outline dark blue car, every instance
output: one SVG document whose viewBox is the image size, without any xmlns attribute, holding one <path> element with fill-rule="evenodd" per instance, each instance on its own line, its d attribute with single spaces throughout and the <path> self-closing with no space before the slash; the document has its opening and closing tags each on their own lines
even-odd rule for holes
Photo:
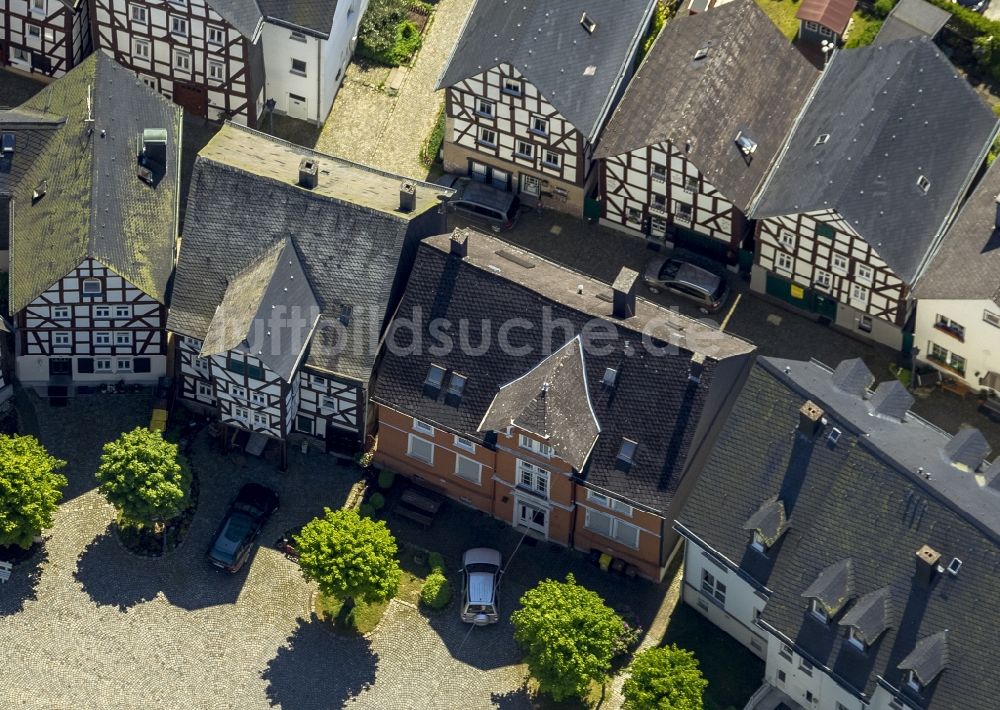
<svg viewBox="0 0 1000 710">
<path fill-rule="evenodd" d="M 247 560 L 254 541 L 267 521 L 278 507 L 278 496 L 273 490 L 259 484 L 251 483 L 243 486 L 231 505 L 218 531 L 208 554 L 208 559 L 213 565 L 231 573 L 237 572 Z"/>
</svg>

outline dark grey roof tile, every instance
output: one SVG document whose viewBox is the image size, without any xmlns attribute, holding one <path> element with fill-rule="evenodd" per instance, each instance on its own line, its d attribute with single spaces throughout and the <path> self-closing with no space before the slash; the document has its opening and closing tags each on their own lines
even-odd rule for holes
<svg viewBox="0 0 1000 710">
<path fill-rule="evenodd" d="M 832 376 L 832 384 L 844 392 L 860 397 L 864 397 L 875 380 L 874 376 L 861 358 L 853 358 L 842 361 L 836 368 Z"/>
</svg>

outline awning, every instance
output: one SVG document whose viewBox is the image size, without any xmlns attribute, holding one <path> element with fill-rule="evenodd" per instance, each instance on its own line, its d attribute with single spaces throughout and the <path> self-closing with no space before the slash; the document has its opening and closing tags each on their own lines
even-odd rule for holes
<svg viewBox="0 0 1000 710">
<path fill-rule="evenodd" d="M 989 388 L 994 390 L 1000 392 L 1000 373 L 993 371 L 988 371 L 984 377 L 980 378 L 979 382 L 980 386 Z"/>
</svg>

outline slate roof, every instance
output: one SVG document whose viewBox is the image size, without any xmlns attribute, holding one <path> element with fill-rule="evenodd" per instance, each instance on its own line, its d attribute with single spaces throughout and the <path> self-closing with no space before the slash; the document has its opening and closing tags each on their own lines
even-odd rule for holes
<svg viewBox="0 0 1000 710">
<path fill-rule="evenodd" d="M 899 663 L 898 668 L 905 670 L 913 670 L 922 684 L 929 685 L 947 665 L 949 660 L 948 647 L 948 631 L 944 630 L 920 640 L 913 651 Z"/>
<path fill-rule="evenodd" d="M 987 171 L 949 229 L 929 266 L 914 288 L 914 296 L 919 299 L 962 299 L 991 300 L 1000 306 L 1000 230 L 996 229 L 997 213 L 997 198 L 1000 194 L 1000 162 L 995 161 Z"/>
<path fill-rule="evenodd" d="M 967 191 L 970 182 L 983 163 L 997 126 L 997 118 L 928 38 L 919 38 L 838 51 L 831 59 L 772 174 L 751 211 L 751 217 L 760 218 L 834 209 L 879 255 L 900 279 L 912 284 Z M 916 182 L 922 174 L 931 184 L 925 194 Z M 820 135 L 830 136 L 822 145 L 815 145 Z"/>
<path fill-rule="evenodd" d="M 102 52 L 95 52 L 63 77 L 47 86 L 23 105 L 11 111 L 0 111 L 0 131 L 15 133 L 14 156 L 0 160 L 0 194 L 11 196 L 10 307 L 14 314 L 91 256 L 161 303 L 166 302 L 177 231 L 182 110 L 152 90 Z M 167 166 L 157 172 L 154 187 L 137 178 L 140 133 L 147 128 L 167 130 Z M 38 200 L 32 195 L 44 182 L 45 194 Z"/>
<path fill-rule="evenodd" d="M 803 0 L 795 16 L 799 21 L 812 21 L 830 29 L 839 35 L 843 35 L 847 28 L 856 4 L 856 0 Z"/>
<path fill-rule="evenodd" d="M 924 0 L 901 0 L 893 8 L 884 22 L 875 39 L 875 43 L 884 43 L 899 39 L 921 36 L 936 37 L 951 16 L 949 12 Z"/>
<path fill-rule="evenodd" d="M 224 301 L 230 284 L 277 244 L 287 240 L 293 247 L 322 315 L 305 361 L 312 367 L 363 382 L 368 382 L 388 311 L 396 304 L 412 260 L 417 238 L 444 230 L 444 217 L 438 213 L 439 199 L 452 194 L 450 190 L 374 170 L 281 141 L 244 127 L 227 123 L 198 155 L 192 179 L 168 323 L 169 330 L 204 341 L 217 308 Z M 299 161 L 305 158 L 317 163 L 320 184 L 312 191 L 299 186 Z M 416 186 L 416 209 L 410 212 L 399 211 L 400 186 L 404 180 Z"/>
<path fill-rule="evenodd" d="M 580 475 L 585 484 L 659 513 L 669 506 L 693 456 L 692 447 L 716 431 L 713 424 L 753 358 L 753 345 L 638 298 L 635 315 L 624 320 L 613 317 L 610 286 L 545 260 L 485 234 L 466 231 L 468 256 L 450 255 L 451 235 L 430 237 L 421 244 L 397 317 L 414 320 L 415 328 L 390 331 L 373 392 L 373 400 L 467 438 L 483 442 L 480 425 L 503 386 L 523 376 L 550 354 L 578 335 L 584 334 L 583 366 L 590 403 L 601 430 Z M 425 393 L 424 380 L 432 364 L 469 377 L 459 404 Z M 488 341 L 484 353 L 454 346 L 443 354 L 431 354 L 431 345 L 437 342 L 429 326 L 440 318 L 454 324 L 452 336 L 458 344 L 457 324 L 467 322 L 472 345 Z M 624 437 L 638 443 L 631 467 L 622 467 L 616 460 Z M 590 333 L 598 321 L 611 330 L 599 347 L 588 347 Z M 676 347 L 645 348 L 641 334 L 650 328 L 651 343 L 664 343 L 658 337 L 669 338 Z M 694 352 L 705 354 L 700 380 L 690 378 Z M 516 318 L 518 326 L 504 331 L 509 347 L 499 346 L 500 329 Z M 613 388 L 601 384 L 608 367 L 618 371 Z M 543 322 L 568 324 L 544 335 Z M 414 331 L 419 334 L 424 347 L 412 354 Z M 584 440 L 573 433 L 572 442 Z M 579 387 L 572 399 L 580 399 Z"/>
<path fill-rule="evenodd" d="M 437 87 L 446 88 L 505 62 L 509 63 L 529 81 L 588 140 L 593 143 L 627 76 L 640 41 L 645 35 L 654 6 L 654 0 L 617 0 L 613 3 L 597 0 L 520 0 L 512 2 L 476 0 Z M 583 12 L 597 24 L 591 34 L 580 24 Z"/>
<path fill-rule="evenodd" d="M 874 381 L 874 376 L 861 358 L 853 358 L 842 361 L 835 369 L 831 379 L 833 385 L 845 392 L 860 397 L 865 396 Z"/>
<path fill-rule="evenodd" d="M 1000 681 L 991 670 L 996 663 L 995 636 L 1000 623 L 1000 588 L 994 583 L 1000 559 L 1000 492 L 983 486 L 975 475 L 952 468 L 940 457 L 948 435 L 911 416 L 905 423 L 869 417 L 862 401 L 831 386 L 830 371 L 817 363 L 761 358 L 751 373 L 678 520 L 679 527 L 698 537 L 723 559 L 755 580 L 769 595 L 760 622 L 819 667 L 827 668 L 840 684 L 871 695 L 880 676 L 897 689 L 905 682 L 901 665 L 925 639 L 948 629 L 946 663 L 936 682 L 920 697 L 909 698 L 916 708 L 992 708 L 1000 690 Z M 813 618 L 802 595 L 826 568 L 850 558 L 855 599 L 847 604 L 839 623 L 824 624 Z M 767 496 L 780 496 L 789 514 L 789 529 L 765 557 L 750 547 L 751 538 L 742 523 Z M 941 553 L 944 566 L 954 556 L 964 560 L 958 575 L 938 574 L 929 585 L 915 576 L 915 552 L 926 544 Z M 819 403 L 830 423 L 813 440 L 796 431 L 800 408 L 807 399 Z M 874 642 L 864 654 L 848 643 L 842 623 L 858 623 Z M 826 436 L 833 426 L 844 432 L 835 445 Z M 876 591 L 888 605 L 879 621 Z M 934 475 L 927 479 L 917 471 L 922 465 Z"/>
<path fill-rule="evenodd" d="M 831 616 L 836 615 L 854 595 L 854 585 L 851 559 L 847 558 L 834 563 L 821 570 L 813 582 L 801 593 L 800 597 L 818 600 Z"/>
<path fill-rule="evenodd" d="M 337 6 L 339 0 L 258 0 L 260 8 L 268 21 L 276 21 L 280 24 L 287 23 L 296 27 L 310 30 L 325 38 L 330 35 Z"/>
<path fill-rule="evenodd" d="M 862 635 L 868 645 L 872 644 L 892 623 L 893 613 L 892 587 L 886 586 L 866 594 L 857 600 L 843 616 L 838 624 L 843 627 L 853 627 Z"/>
<path fill-rule="evenodd" d="M 787 523 L 784 506 L 778 498 L 774 496 L 765 501 L 758 509 L 744 524 L 742 528 L 744 530 L 757 532 L 764 538 L 768 545 L 772 545 L 786 529 Z"/>
<path fill-rule="evenodd" d="M 724 197 L 746 211 L 820 74 L 781 33 L 753 0 L 735 0 L 710 11 L 671 19 L 647 55 L 603 133 L 595 156 L 605 158 L 669 140 L 681 151 L 690 146 L 686 157 Z M 758 144 L 749 164 L 734 140 L 741 131 Z M 695 53 L 707 48 L 706 57 L 695 60 Z"/>
<path fill-rule="evenodd" d="M 252 40 L 256 35 L 263 18 L 263 14 L 257 0 L 208 0 L 209 6 L 214 10 L 225 20 L 245 37 Z"/>
<path fill-rule="evenodd" d="M 898 380 L 892 379 L 883 382 L 876 387 L 869 402 L 872 413 L 891 419 L 902 420 L 914 402 L 914 398 L 902 383 Z"/>
<path fill-rule="evenodd" d="M 216 310 L 202 345 L 201 356 L 219 355 L 235 350 L 255 357 L 288 382 L 300 362 L 320 315 L 319 307 L 291 241 L 283 239 L 271 247 L 259 259 L 229 281 L 222 302 Z"/>
<path fill-rule="evenodd" d="M 542 437 L 559 452 L 560 456 L 578 470 L 582 470 L 589 454 L 600 433 L 600 427 L 591 405 L 581 340 L 579 336 L 568 342 L 518 378 L 501 386 L 486 412 L 478 429 L 480 433 L 503 430 L 512 424 Z"/>
<path fill-rule="evenodd" d="M 967 427 L 962 429 L 953 436 L 943 449 L 944 455 L 949 462 L 963 466 L 971 470 L 976 470 L 984 461 L 991 451 L 991 447 L 981 432 L 973 427 Z"/>
</svg>

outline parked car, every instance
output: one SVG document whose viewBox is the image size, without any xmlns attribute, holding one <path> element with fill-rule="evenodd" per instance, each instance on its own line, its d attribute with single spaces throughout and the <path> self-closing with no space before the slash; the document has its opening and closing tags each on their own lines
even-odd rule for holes
<svg viewBox="0 0 1000 710">
<path fill-rule="evenodd" d="M 510 229 L 516 221 L 520 206 L 520 201 L 517 195 L 474 180 L 468 177 L 455 175 L 445 175 L 438 179 L 437 183 L 446 187 L 454 188 L 456 192 L 448 201 L 449 209 L 472 220 L 486 223 L 498 231 Z"/>
<path fill-rule="evenodd" d="M 213 565 L 231 573 L 237 572 L 247 560 L 256 538 L 267 521 L 278 507 L 279 500 L 277 494 L 269 488 L 255 483 L 250 483 L 243 486 L 230 506 L 208 553 L 208 559 Z"/>
<path fill-rule="evenodd" d="M 463 592 L 461 610 L 461 617 L 463 622 L 481 626 L 497 623 L 499 619 L 497 600 L 501 570 L 501 553 L 495 549 L 485 548 L 474 548 L 466 551 L 463 555 L 462 568 Z"/>
<path fill-rule="evenodd" d="M 652 260 L 647 264 L 644 274 L 644 280 L 651 293 L 658 293 L 664 289 L 696 303 L 709 312 L 717 311 L 723 306 L 728 295 L 728 286 L 724 277 L 676 256 L 661 256 Z"/>
</svg>

